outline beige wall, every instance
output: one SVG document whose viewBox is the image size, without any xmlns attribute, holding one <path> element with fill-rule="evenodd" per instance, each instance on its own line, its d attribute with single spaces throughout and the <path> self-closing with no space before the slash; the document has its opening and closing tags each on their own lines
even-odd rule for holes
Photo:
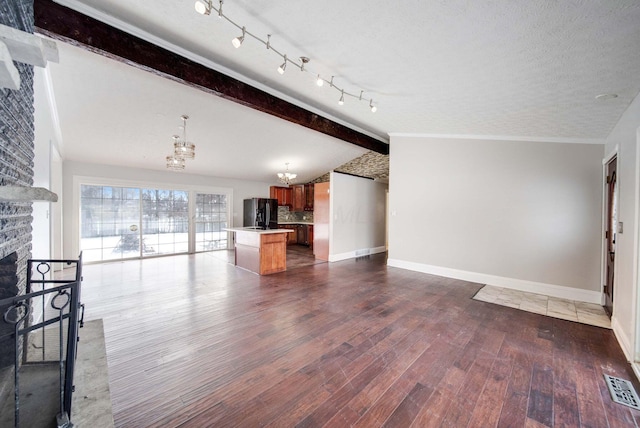
<svg viewBox="0 0 640 428">
<path fill-rule="evenodd" d="M 479 282 L 587 301 L 601 301 L 600 271 L 603 145 L 514 141 L 445 139 L 391 135 L 390 173 L 389 264 L 412 269 Z"/>
<path fill-rule="evenodd" d="M 637 304 L 638 226 L 638 152 L 640 120 L 640 98 L 636 98 L 623 115 L 607 139 L 605 151 L 607 155 L 614 152 L 617 147 L 618 163 L 619 210 L 618 220 L 624 224 L 624 232 L 618 235 L 617 240 L 612 325 L 624 351 L 629 359 L 636 361 L 640 360 L 637 351 L 638 344 L 637 333 Z"/>
<path fill-rule="evenodd" d="M 330 220 L 329 261 L 336 261 L 356 257 L 361 255 L 385 251 L 385 211 L 387 184 L 364 178 L 332 172 L 330 179 Z"/>
</svg>

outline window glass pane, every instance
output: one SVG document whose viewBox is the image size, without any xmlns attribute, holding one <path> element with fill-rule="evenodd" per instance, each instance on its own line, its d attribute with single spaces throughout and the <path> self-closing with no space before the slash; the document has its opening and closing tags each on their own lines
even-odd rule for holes
<svg viewBox="0 0 640 428">
<path fill-rule="evenodd" d="M 131 245 L 130 236 L 136 236 L 139 222 L 139 203 L 135 200 L 139 198 L 139 189 L 105 186 L 81 185 L 80 194 L 81 228 L 81 238 L 80 247 L 83 252 L 83 259 L 87 261 L 97 261 L 139 256 L 139 246 Z"/>
<path fill-rule="evenodd" d="M 196 233 L 196 251 L 207 251 L 219 249 L 226 249 L 227 245 L 227 232 L 221 229 L 226 228 L 226 218 L 227 212 L 226 195 L 216 194 L 198 194 L 196 200 L 196 211 L 195 215 Z"/>
</svg>

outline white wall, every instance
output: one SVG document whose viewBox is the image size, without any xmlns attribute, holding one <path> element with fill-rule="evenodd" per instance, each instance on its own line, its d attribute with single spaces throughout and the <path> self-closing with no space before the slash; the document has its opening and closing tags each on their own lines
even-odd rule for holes
<svg viewBox="0 0 640 428">
<path fill-rule="evenodd" d="M 138 183 L 164 185 L 170 188 L 182 186 L 210 188 L 231 188 L 233 193 L 232 222 L 229 226 L 242 224 L 243 199 L 253 197 L 269 197 L 269 187 L 274 183 L 264 183 L 196 175 L 166 171 L 147 170 L 77 162 L 65 161 L 63 171 L 64 194 L 63 203 L 63 214 L 65 235 L 64 250 L 64 257 L 73 258 L 77 257 L 77 244 L 79 233 L 79 225 L 73 222 L 79 217 L 72 211 L 79 205 L 73 199 L 75 193 L 73 187 L 74 177 L 85 177 L 100 178 Z"/>
<path fill-rule="evenodd" d="M 34 151 L 34 187 L 41 187 L 51 190 L 51 169 L 52 149 L 56 139 L 54 122 L 51 111 L 46 71 L 39 67 L 34 67 L 34 128 L 35 132 Z M 51 247 L 51 211 L 54 204 L 61 204 L 42 201 L 33 202 L 32 241 L 32 258 L 39 259 L 45 259 L 52 258 Z"/>
<path fill-rule="evenodd" d="M 630 360 L 640 361 L 637 351 L 634 359 L 634 347 L 638 347 L 637 330 L 636 326 L 638 305 L 637 301 L 638 227 L 638 174 L 640 173 L 638 163 L 638 151 L 640 123 L 640 98 L 637 97 L 623 115 L 607 139 L 605 153 L 610 154 L 618 147 L 618 162 L 617 171 L 619 191 L 619 209 L 618 220 L 624 224 L 624 232 L 617 235 L 616 250 L 614 291 L 612 325 L 625 353 Z"/>
<path fill-rule="evenodd" d="M 512 141 L 446 139 L 391 135 L 390 176 L 389 265 L 451 277 L 573 299 L 601 303 L 600 269 L 603 145 Z"/>
<path fill-rule="evenodd" d="M 386 197 L 387 185 L 373 180 L 332 172 L 330 176 L 330 220 L 329 261 L 336 261 L 356 257 L 360 255 L 377 253 L 385 251 L 385 239 Z"/>
</svg>

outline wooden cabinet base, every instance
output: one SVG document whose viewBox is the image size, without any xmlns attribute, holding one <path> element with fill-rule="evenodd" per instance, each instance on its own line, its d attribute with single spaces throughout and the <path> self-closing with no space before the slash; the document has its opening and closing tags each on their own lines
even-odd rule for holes
<svg viewBox="0 0 640 428">
<path fill-rule="evenodd" d="M 240 232 L 236 231 L 235 260 L 235 265 L 261 275 L 266 275 L 286 271 L 286 255 L 287 235 L 289 232 L 263 234 L 253 232 Z"/>
</svg>

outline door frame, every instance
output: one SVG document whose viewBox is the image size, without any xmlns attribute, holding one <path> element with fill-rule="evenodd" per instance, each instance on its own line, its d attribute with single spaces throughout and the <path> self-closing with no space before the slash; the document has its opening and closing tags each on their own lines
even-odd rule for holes
<svg viewBox="0 0 640 428">
<path fill-rule="evenodd" d="M 620 160 L 618 154 L 619 148 L 617 144 L 613 150 L 613 151 L 603 158 L 602 165 L 602 210 L 601 241 L 601 286 L 600 290 L 601 294 L 601 305 L 605 305 L 605 300 L 604 285 L 606 281 L 607 269 L 606 259 L 608 252 L 608 243 L 605 236 L 607 228 L 608 220 L 607 218 L 608 214 L 607 173 L 607 166 L 613 158 L 617 158 L 617 167 L 619 167 Z M 618 269 L 618 258 L 616 257 L 614 261 L 614 269 L 613 292 L 616 290 L 616 284 L 618 277 L 616 274 Z M 612 304 L 612 312 L 611 317 L 613 320 L 613 313 L 614 307 Z M 616 180 L 616 189 L 619 185 L 619 180 Z M 612 301 L 614 296 L 612 294 Z"/>
</svg>

